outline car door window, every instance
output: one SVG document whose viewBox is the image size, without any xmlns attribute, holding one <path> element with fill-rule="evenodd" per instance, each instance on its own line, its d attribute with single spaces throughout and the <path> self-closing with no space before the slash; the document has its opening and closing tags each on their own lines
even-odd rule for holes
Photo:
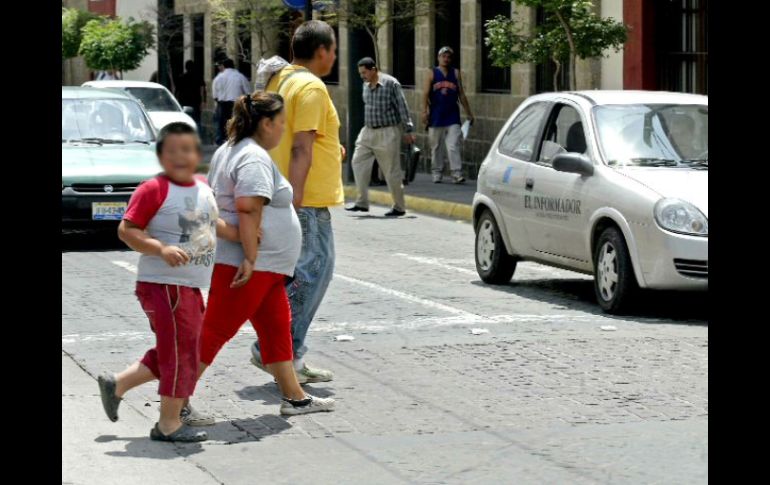
<svg viewBox="0 0 770 485">
<path fill-rule="evenodd" d="M 539 151 L 538 163 L 550 166 L 554 157 L 560 153 L 568 152 L 586 154 L 587 146 L 583 124 L 580 115 L 574 107 L 564 104 L 559 104 L 554 107 L 554 114 L 550 119 L 545 130 L 545 135 Z"/>
<path fill-rule="evenodd" d="M 498 146 L 498 150 L 504 154 L 517 159 L 528 161 L 532 159 L 534 149 L 536 144 L 543 118 L 546 115 L 548 104 L 541 102 L 529 106 L 522 111 L 513 121 L 503 136 Z"/>
</svg>

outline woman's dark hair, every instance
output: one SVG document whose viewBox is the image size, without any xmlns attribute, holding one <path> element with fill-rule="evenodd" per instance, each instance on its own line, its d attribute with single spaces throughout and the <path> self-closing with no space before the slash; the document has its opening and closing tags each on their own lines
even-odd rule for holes
<svg viewBox="0 0 770 485">
<path fill-rule="evenodd" d="M 260 121 L 265 118 L 272 119 L 283 110 L 284 104 L 283 98 L 278 93 L 270 93 L 262 91 L 258 91 L 250 95 L 241 96 L 234 104 L 232 117 L 227 123 L 227 132 L 229 144 L 233 145 L 248 137 L 253 136 L 257 129 Z"/>
<path fill-rule="evenodd" d="M 376 68 L 376 64 L 374 60 L 370 57 L 365 57 L 361 59 L 357 62 L 358 67 L 364 67 L 368 70 L 371 70 Z"/>
<path fill-rule="evenodd" d="M 161 155 L 166 138 L 170 135 L 190 135 L 194 137 L 196 142 L 197 148 L 200 153 L 201 149 L 201 142 L 198 135 L 197 130 L 188 124 L 183 122 L 173 122 L 166 125 L 160 130 L 156 143 L 156 153 L 159 157 Z"/>
<path fill-rule="evenodd" d="M 329 51 L 335 42 L 335 36 L 333 28 L 326 22 L 318 20 L 311 20 L 303 23 L 297 28 L 292 39 L 291 46 L 294 58 L 302 60 L 310 60 L 314 58 L 316 50 L 322 46 Z"/>
</svg>

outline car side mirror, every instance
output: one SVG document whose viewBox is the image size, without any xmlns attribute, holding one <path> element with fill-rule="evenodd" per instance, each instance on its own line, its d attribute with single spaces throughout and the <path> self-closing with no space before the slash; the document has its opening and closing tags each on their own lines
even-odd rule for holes
<svg viewBox="0 0 770 485">
<path fill-rule="evenodd" d="M 194 114 L 194 110 L 193 107 L 189 106 L 184 106 L 183 108 L 183 112 L 191 116 Z"/>
<path fill-rule="evenodd" d="M 591 176 L 594 172 L 594 166 L 590 159 L 583 154 L 575 153 L 559 153 L 552 160 L 552 165 L 554 169 L 561 172 L 576 173 L 585 176 Z"/>
</svg>

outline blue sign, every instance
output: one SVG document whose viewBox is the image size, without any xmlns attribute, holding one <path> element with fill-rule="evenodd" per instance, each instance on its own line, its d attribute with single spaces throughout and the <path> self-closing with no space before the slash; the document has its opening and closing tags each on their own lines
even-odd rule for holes
<svg viewBox="0 0 770 485">
<path fill-rule="evenodd" d="M 283 3 L 289 8 L 297 10 L 303 10 L 306 8 L 307 0 L 283 0 Z M 336 4 L 336 1 L 324 0 L 315 0 L 312 1 L 314 10 L 323 10 L 327 8 L 332 4 Z"/>
<path fill-rule="evenodd" d="M 503 179 L 502 181 L 507 184 L 509 181 L 514 168 L 513 166 L 508 166 L 505 171 L 503 175 Z"/>
</svg>

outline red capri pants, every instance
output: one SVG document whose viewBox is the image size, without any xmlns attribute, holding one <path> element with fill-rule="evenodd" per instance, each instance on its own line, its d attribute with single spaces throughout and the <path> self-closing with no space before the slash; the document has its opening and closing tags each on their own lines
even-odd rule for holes
<svg viewBox="0 0 770 485">
<path fill-rule="evenodd" d="M 204 364 L 210 365 L 224 344 L 236 334 L 245 321 L 249 320 L 256 331 L 259 338 L 262 361 L 265 365 L 277 362 L 293 360 L 291 328 L 291 311 L 285 287 L 286 277 L 280 274 L 269 272 L 254 271 L 248 283 L 240 288 L 229 288 L 237 271 L 236 267 L 217 263 L 214 268 L 207 306 L 204 318 L 200 349 L 201 353 L 200 358 Z"/>
<path fill-rule="evenodd" d="M 136 286 L 136 294 L 156 336 L 156 346 L 145 353 L 140 362 L 147 367 L 160 382 L 158 393 L 162 396 L 177 398 L 186 398 L 192 395 L 196 385 L 199 362 L 199 344 L 204 312 L 204 304 L 200 289 L 178 285 L 152 283 L 139 281 Z"/>
</svg>

